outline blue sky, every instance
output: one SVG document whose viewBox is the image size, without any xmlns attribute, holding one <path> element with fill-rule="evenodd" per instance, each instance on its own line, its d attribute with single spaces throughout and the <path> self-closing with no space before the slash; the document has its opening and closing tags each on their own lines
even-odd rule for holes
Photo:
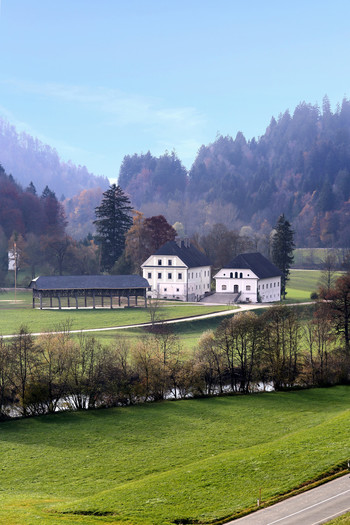
<svg viewBox="0 0 350 525">
<path fill-rule="evenodd" d="M 350 98 L 350 2 L 344 0 L 322 1 L 287 1 L 182 0 L 0 0 L 0 114 L 20 131 L 25 131 L 56 148 L 62 159 L 86 166 L 90 171 L 116 179 L 124 155 L 150 151 L 155 155 L 174 150 L 186 166 L 190 167 L 200 146 L 214 141 L 218 133 L 234 137 L 239 130 L 249 139 L 262 135 L 271 118 L 288 109 L 292 112 L 300 101 L 321 105 L 324 94 L 329 96 L 333 111 L 345 96 Z"/>
</svg>

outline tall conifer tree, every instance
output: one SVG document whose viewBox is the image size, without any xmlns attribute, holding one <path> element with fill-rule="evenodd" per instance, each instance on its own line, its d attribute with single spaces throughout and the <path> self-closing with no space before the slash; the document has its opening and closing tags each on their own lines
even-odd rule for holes
<svg viewBox="0 0 350 525">
<path fill-rule="evenodd" d="M 109 271 L 121 255 L 125 246 L 125 236 L 132 224 L 131 214 L 132 208 L 129 198 L 124 193 L 120 187 L 112 184 L 108 190 L 103 193 L 103 198 L 100 206 L 95 208 L 96 219 L 94 222 L 97 232 L 97 238 L 101 245 L 101 269 Z"/>
<path fill-rule="evenodd" d="M 294 241 L 294 233 L 289 222 L 285 217 L 283 213 L 278 220 L 275 229 L 276 230 L 272 241 L 272 262 L 282 271 L 281 286 L 281 296 L 285 300 L 286 292 L 286 284 L 289 279 L 290 268 L 294 259 L 293 250 L 295 246 Z"/>
</svg>

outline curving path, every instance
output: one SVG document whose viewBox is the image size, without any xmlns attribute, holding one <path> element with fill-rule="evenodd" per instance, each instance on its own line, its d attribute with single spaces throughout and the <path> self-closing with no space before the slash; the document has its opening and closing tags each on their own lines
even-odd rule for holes
<svg viewBox="0 0 350 525">
<path fill-rule="evenodd" d="M 208 314 L 203 314 L 183 318 L 171 319 L 157 322 L 154 324 L 173 324 L 198 320 L 208 318 L 223 316 L 238 313 L 245 311 L 263 308 L 267 308 L 275 305 L 275 303 L 258 303 L 260 304 L 240 305 L 239 304 L 237 309 L 233 310 L 232 309 Z M 84 329 L 70 330 L 70 333 L 84 333 L 123 330 L 134 328 L 147 327 L 153 325 L 149 322 L 147 323 L 143 323 L 110 327 L 98 328 Z M 314 302 L 306 302 L 304 303 L 297 303 L 289 304 L 286 306 L 295 306 L 311 304 Z M 1 335 L 1 339 L 12 338 L 19 334 L 17 334 Z M 32 333 L 31 336 L 37 336 L 44 335 L 49 332 L 39 332 L 37 333 Z M 49 333 L 53 334 L 63 333 L 58 331 Z M 72 310 L 76 310 L 73 307 Z"/>
</svg>

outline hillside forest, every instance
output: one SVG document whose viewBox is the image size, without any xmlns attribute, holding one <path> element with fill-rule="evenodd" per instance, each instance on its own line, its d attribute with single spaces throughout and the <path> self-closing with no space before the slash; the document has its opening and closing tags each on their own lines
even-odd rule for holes
<svg viewBox="0 0 350 525">
<path fill-rule="evenodd" d="M 213 143 L 201 146 L 191 169 L 187 172 L 175 152 L 165 154 L 157 158 L 150 153 L 125 156 L 119 172 L 119 184 L 130 196 L 135 207 L 146 214 L 163 214 L 172 224 L 180 219 L 187 234 L 198 232 L 204 235 L 216 223 L 222 223 L 229 228 L 238 230 L 243 226 L 250 226 L 256 232 L 271 230 L 280 214 L 284 213 L 293 225 L 296 245 L 300 247 L 350 247 L 350 101 L 346 99 L 332 113 L 328 98 L 324 97 L 322 108 L 303 102 L 296 107 L 293 114 L 287 110 L 276 119 L 272 118 L 263 136 L 247 141 L 240 131 L 235 138 L 219 135 Z"/>
</svg>

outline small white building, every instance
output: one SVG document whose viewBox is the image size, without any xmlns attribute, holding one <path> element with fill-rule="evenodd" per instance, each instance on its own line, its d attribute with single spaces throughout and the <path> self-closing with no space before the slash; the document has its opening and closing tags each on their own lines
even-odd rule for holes
<svg viewBox="0 0 350 525">
<path fill-rule="evenodd" d="M 281 297 L 281 279 L 282 273 L 277 267 L 261 254 L 257 252 L 241 254 L 234 258 L 226 267 L 221 269 L 214 277 L 216 281 L 216 293 L 223 293 L 238 294 L 239 301 L 256 303 L 257 302 L 269 302 L 280 301 Z"/>
<path fill-rule="evenodd" d="M 204 297 L 211 290 L 211 264 L 207 257 L 190 243 L 188 239 L 183 240 L 169 241 L 162 246 L 141 265 L 143 272 L 143 277 L 148 280 L 151 288 L 150 296 L 171 299 L 176 299 L 184 301 L 197 301 Z"/>
</svg>

